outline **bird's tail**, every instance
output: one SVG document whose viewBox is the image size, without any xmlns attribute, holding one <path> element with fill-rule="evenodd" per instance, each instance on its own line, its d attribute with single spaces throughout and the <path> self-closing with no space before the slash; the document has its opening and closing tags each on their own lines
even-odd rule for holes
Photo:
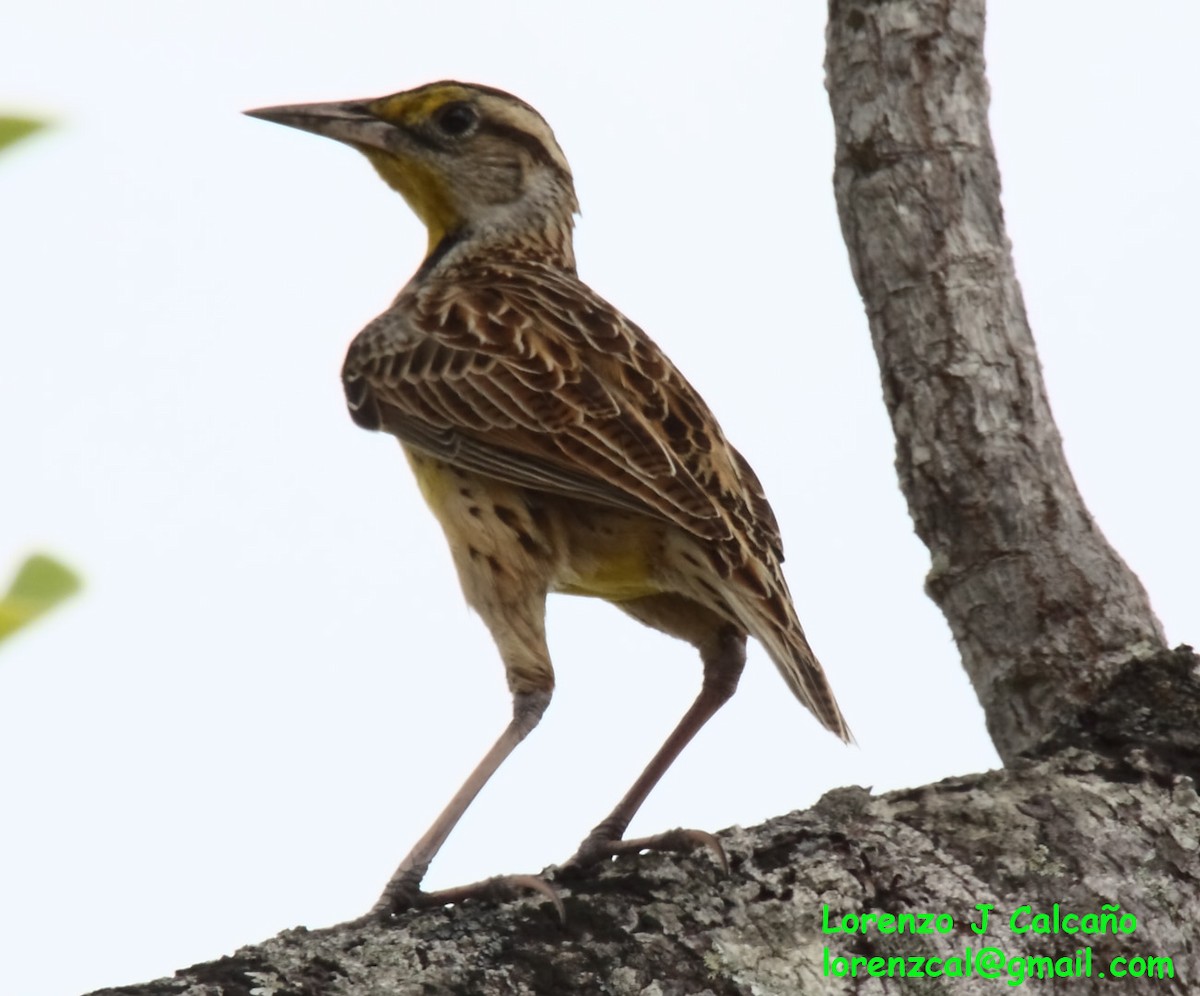
<svg viewBox="0 0 1200 996">
<path fill-rule="evenodd" d="M 843 716 L 824 671 L 807 641 L 781 574 L 777 574 L 756 593 L 750 591 L 738 592 L 730 600 L 735 613 L 752 636 L 759 640 L 794 694 L 814 715 L 820 723 L 845 742 L 853 744 L 854 738 Z"/>
</svg>

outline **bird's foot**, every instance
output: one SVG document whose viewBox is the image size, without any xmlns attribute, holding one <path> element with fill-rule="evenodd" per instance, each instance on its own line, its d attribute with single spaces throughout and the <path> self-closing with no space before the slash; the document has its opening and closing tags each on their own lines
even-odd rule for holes
<svg viewBox="0 0 1200 996">
<path fill-rule="evenodd" d="M 397 875 L 389 882 L 379 900 L 362 921 L 386 919 L 392 915 L 410 910 L 428 909 L 458 904 L 470 898 L 499 903 L 511 901 L 531 893 L 544 898 L 554 906 L 560 921 L 565 922 L 565 910 L 557 891 L 545 880 L 539 876 L 514 874 L 497 876 L 458 887 L 428 892 L 420 890 L 420 878 L 409 875 Z"/>
<path fill-rule="evenodd" d="M 618 835 L 610 833 L 602 824 L 584 840 L 577 851 L 559 870 L 566 877 L 575 877 L 585 869 L 607 858 L 647 851 L 661 851 L 685 853 L 701 848 L 707 849 L 717 861 L 724 875 L 729 875 L 729 863 L 724 849 L 717 837 L 706 831 L 682 828 L 677 828 L 653 835 L 637 838 L 623 839 Z"/>
</svg>

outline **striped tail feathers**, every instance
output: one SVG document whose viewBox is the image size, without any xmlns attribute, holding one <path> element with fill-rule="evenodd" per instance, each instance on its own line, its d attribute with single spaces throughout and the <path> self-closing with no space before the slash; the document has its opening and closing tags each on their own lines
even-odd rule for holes
<svg viewBox="0 0 1200 996">
<path fill-rule="evenodd" d="M 818 721 L 847 744 L 855 741 L 824 672 L 804 635 L 778 561 L 771 551 L 760 547 L 756 552 L 737 542 L 722 546 L 701 542 L 679 531 L 670 532 L 665 560 L 674 567 L 671 586 L 730 622 L 736 623 L 762 644 L 797 699 L 812 712 Z"/>
<path fill-rule="evenodd" d="M 751 633 L 761 642 L 794 694 L 816 717 L 828 729 L 846 743 L 855 743 L 854 737 L 842 713 L 823 669 L 811 649 L 798 623 L 786 629 L 770 623 Z"/>
<path fill-rule="evenodd" d="M 771 586 L 773 590 L 761 597 L 747 591 L 731 598 L 731 606 L 750 634 L 760 642 L 799 701 L 811 711 L 821 724 L 847 743 L 855 742 L 823 669 L 808 643 L 784 584 Z"/>
</svg>

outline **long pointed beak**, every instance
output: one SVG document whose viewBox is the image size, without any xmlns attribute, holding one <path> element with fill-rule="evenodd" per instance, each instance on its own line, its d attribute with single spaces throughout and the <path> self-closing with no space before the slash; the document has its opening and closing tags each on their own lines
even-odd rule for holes
<svg viewBox="0 0 1200 996">
<path fill-rule="evenodd" d="M 348 101 L 278 106 L 248 110 L 243 112 L 249 116 L 289 126 L 359 147 L 369 147 L 389 150 L 397 130 L 391 124 L 367 112 L 367 101 Z"/>
</svg>

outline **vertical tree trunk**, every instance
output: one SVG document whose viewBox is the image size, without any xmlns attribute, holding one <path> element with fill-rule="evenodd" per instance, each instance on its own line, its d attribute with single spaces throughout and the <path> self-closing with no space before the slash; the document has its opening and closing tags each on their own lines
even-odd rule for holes
<svg viewBox="0 0 1200 996">
<path fill-rule="evenodd" d="M 983 60 L 984 0 L 831 0 L 827 34 L 827 82 L 836 130 L 835 194 L 855 280 L 863 297 L 897 443 L 897 470 L 917 532 L 932 553 L 927 589 L 947 618 L 1002 758 L 1008 761 L 1053 733 L 1061 717 L 1095 701 L 1119 663 L 1163 649 L 1166 640 L 1139 581 L 1104 538 L 1082 501 L 1064 457 L 1011 259 L 999 198 L 999 176 L 987 122 L 988 92 Z"/>
</svg>

